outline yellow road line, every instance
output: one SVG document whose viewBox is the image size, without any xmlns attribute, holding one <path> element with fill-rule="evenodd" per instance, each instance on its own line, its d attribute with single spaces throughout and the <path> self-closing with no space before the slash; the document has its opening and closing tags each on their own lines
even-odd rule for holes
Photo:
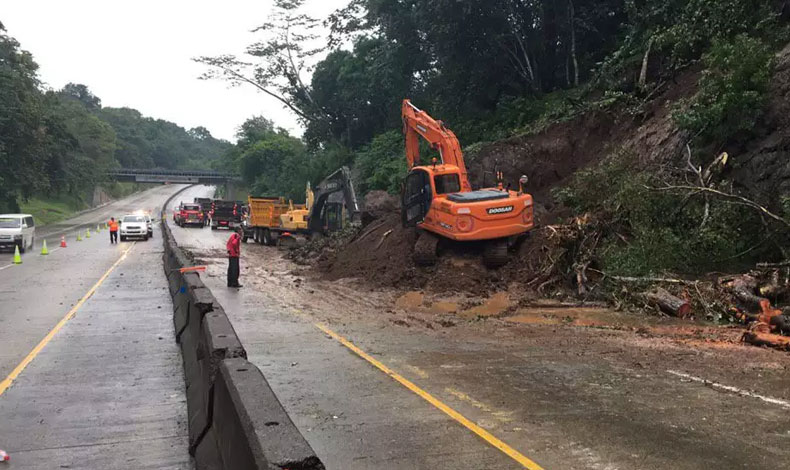
<svg viewBox="0 0 790 470">
<path fill-rule="evenodd" d="M 10 387 L 13 382 L 35 358 L 60 330 L 76 313 L 79 308 L 94 294 L 97 289 L 106 279 L 109 275 L 126 257 L 128 253 L 134 246 L 136 242 L 133 242 L 129 248 L 125 250 L 121 256 L 101 277 L 91 288 L 74 306 L 16 367 L 0 384 L 0 397 Z"/>
<path fill-rule="evenodd" d="M 494 447 L 498 449 L 529 470 L 544 470 L 536 463 L 485 430 L 410 381 L 366 353 L 349 341 L 322 324 L 316 323 L 316 327 L 339 342 L 347 348 L 425 400 L 476 434 Z"/>
</svg>

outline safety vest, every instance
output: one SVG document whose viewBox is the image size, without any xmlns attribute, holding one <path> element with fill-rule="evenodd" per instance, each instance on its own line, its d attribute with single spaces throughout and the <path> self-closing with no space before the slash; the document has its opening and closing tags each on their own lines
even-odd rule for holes
<svg viewBox="0 0 790 470">
<path fill-rule="evenodd" d="M 111 232 L 119 231 L 118 230 L 118 222 L 116 221 L 111 221 L 109 224 L 109 228 Z"/>
</svg>

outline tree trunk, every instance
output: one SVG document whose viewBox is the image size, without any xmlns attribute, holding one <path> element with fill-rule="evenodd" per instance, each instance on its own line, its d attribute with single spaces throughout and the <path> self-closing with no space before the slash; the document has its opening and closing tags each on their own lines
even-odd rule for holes
<svg viewBox="0 0 790 470">
<path fill-rule="evenodd" d="M 543 33 L 544 53 L 541 67 L 542 77 L 542 84 L 544 91 L 550 91 L 554 89 L 556 84 L 555 82 L 557 42 L 557 30 L 555 4 L 555 0 L 542 0 L 542 13 L 541 20 Z"/>
<path fill-rule="evenodd" d="M 753 312 L 764 312 L 770 308 L 770 301 L 766 298 L 755 295 L 757 287 L 757 281 L 752 276 L 744 275 L 726 283 L 725 286 L 733 295 L 743 309 Z"/>
<path fill-rule="evenodd" d="M 639 90 L 644 90 L 646 86 L 649 58 L 653 43 L 653 38 L 651 37 L 648 43 L 647 48 L 643 57 L 638 84 Z"/>
<path fill-rule="evenodd" d="M 569 22 L 571 42 L 571 58 L 573 63 L 574 75 L 574 86 L 577 87 L 579 86 L 579 73 L 577 56 L 576 49 L 575 20 L 575 10 L 574 5 L 572 0 L 568 0 L 569 10 Z"/>
<path fill-rule="evenodd" d="M 691 313 L 691 307 L 689 302 L 674 296 L 664 289 L 662 288 L 658 288 L 653 292 L 646 294 L 646 297 L 649 303 L 660 308 L 665 313 L 681 318 L 687 318 Z"/>
</svg>

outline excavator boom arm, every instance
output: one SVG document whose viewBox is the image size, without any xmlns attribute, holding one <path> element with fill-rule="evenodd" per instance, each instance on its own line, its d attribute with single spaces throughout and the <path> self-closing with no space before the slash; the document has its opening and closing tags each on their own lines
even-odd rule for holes
<svg viewBox="0 0 790 470">
<path fill-rule="evenodd" d="M 440 152 L 442 163 L 457 166 L 461 174 L 461 187 L 470 191 L 470 185 L 468 181 L 468 175 L 459 141 L 453 132 L 444 126 L 443 122 L 436 120 L 412 104 L 409 99 L 404 99 L 402 105 L 402 116 L 406 145 L 406 155 L 409 169 L 421 164 L 419 146 L 419 137 L 422 136 L 432 147 Z"/>
</svg>

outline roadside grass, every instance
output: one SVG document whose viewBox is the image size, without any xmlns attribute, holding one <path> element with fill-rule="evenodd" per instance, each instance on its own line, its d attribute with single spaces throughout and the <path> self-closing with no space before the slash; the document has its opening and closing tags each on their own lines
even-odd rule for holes
<svg viewBox="0 0 790 470">
<path fill-rule="evenodd" d="M 55 195 L 51 197 L 46 197 L 41 195 L 33 197 L 20 203 L 21 212 L 33 215 L 37 225 L 43 226 L 53 224 L 69 218 L 77 212 L 90 208 L 87 201 L 91 197 L 87 195 L 94 193 L 92 189 L 84 195 Z M 114 200 L 116 200 L 158 185 L 159 184 L 147 184 L 124 182 L 105 183 L 102 187 L 107 194 Z"/>
<path fill-rule="evenodd" d="M 62 196 L 54 199 L 39 197 L 34 197 L 20 204 L 22 212 L 33 215 L 37 225 L 49 225 L 66 219 L 78 211 L 88 208 L 88 204 L 76 197 Z"/>
</svg>

